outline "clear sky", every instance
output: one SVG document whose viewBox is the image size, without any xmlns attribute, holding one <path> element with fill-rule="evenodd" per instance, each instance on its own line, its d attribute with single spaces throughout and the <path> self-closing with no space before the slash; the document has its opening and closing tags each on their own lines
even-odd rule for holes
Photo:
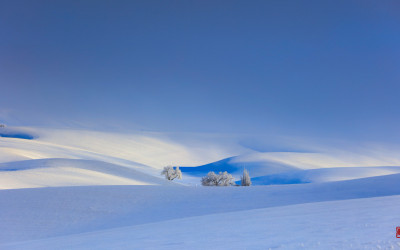
<svg viewBox="0 0 400 250">
<path fill-rule="evenodd" d="M 257 1 L 187 1 L 94 1 L 40 1 L 0 0 L 0 121 L 14 125 L 85 124 L 92 122 L 106 126 L 116 124 L 143 129 L 166 131 L 218 132 L 300 135 L 379 140 L 400 139 L 400 1 L 390 1 L 284 1 L 267 0 Z"/>
</svg>

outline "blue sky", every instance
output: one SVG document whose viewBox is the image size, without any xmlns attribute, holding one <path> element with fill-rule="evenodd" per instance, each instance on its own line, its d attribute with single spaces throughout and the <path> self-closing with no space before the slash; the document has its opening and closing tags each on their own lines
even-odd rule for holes
<svg viewBox="0 0 400 250">
<path fill-rule="evenodd" d="M 273 134 L 377 140 L 400 140 L 400 31 L 400 4 L 396 1 L 18 1 L 2 1 L 0 11 L 0 120 L 13 125 L 97 124 L 163 131 Z"/>
</svg>

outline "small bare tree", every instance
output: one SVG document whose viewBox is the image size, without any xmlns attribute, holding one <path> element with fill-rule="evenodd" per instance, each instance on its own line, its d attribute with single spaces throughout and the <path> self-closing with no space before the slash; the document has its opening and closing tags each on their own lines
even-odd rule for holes
<svg viewBox="0 0 400 250">
<path fill-rule="evenodd" d="M 226 171 L 222 173 L 221 171 L 218 175 L 212 171 L 208 173 L 207 176 L 203 177 L 201 181 L 203 186 L 227 186 L 234 185 L 234 179 L 230 173 L 229 175 Z"/>
<path fill-rule="evenodd" d="M 167 180 L 174 180 L 175 178 L 182 179 L 182 175 L 181 171 L 178 166 L 177 168 L 176 166 L 175 170 L 172 166 L 167 166 L 162 170 L 161 175 L 164 175 Z"/>
<path fill-rule="evenodd" d="M 250 186 L 252 184 L 251 179 L 247 170 L 245 169 L 244 168 L 243 174 L 241 178 L 241 186 Z"/>
</svg>

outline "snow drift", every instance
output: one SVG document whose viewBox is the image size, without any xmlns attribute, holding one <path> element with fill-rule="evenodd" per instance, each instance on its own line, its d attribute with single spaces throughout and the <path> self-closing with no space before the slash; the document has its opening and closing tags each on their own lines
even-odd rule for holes
<svg viewBox="0 0 400 250">
<path fill-rule="evenodd" d="M 236 138 L 190 135 L 181 136 L 157 133 L 145 133 L 127 134 L 90 131 L 29 128 L 17 128 L 34 138 L 0 137 L 0 190 L 0 249 L 164 249 L 189 248 L 193 249 L 218 248 L 242 248 L 249 249 L 282 248 L 287 249 L 372 248 L 393 248 L 400 247 L 394 236 L 394 229 L 400 219 L 397 212 L 400 199 L 400 190 L 397 185 L 400 181 L 399 160 L 395 157 L 385 159 L 384 154 L 371 154 L 367 157 L 355 154 L 349 155 L 336 152 L 255 152 L 251 146 L 246 147 Z M 227 171 L 238 177 L 244 168 L 248 169 L 254 186 L 246 187 L 199 187 L 201 177 L 212 171 Z M 167 165 L 182 166 L 183 180 L 166 181 L 160 174 L 162 167 Z"/>
</svg>

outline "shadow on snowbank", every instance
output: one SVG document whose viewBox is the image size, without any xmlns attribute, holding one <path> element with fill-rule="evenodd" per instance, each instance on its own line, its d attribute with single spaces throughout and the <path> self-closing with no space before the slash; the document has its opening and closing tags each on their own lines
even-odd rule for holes
<svg viewBox="0 0 400 250">
<path fill-rule="evenodd" d="M 9 128 L 0 127 L 0 137 L 12 138 L 23 139 L 31 140 L 35 138 L 35 136 L 31 134 L 21 130 Z"/>
</svg>

